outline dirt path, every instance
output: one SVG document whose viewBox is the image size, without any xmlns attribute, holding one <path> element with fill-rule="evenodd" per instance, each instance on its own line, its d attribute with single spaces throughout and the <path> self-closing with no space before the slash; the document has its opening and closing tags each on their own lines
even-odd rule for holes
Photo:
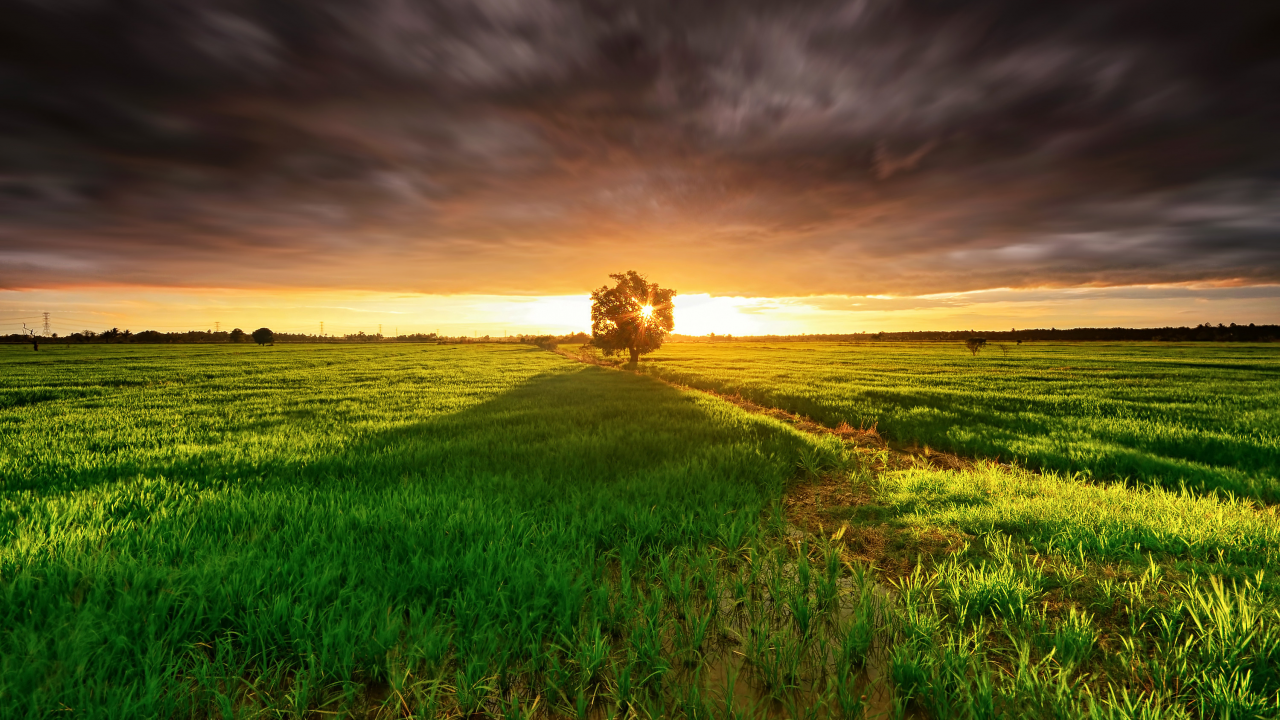
<svg viewBox="0 0 1280 720">
<path fill-rule="evenodd" d="M 937 528 L 909 528 L 893 522 L 893 510 L 877 501 L 877 478 L 884 472 L 917 468 L 960 471 L 990 464 L 1013 470 L 1011 465 L 985 460 L 971 459 L 912 443 L 899 443 L 882 438 L 875 426 L 860 429 L 843 422 L 833 428 L 798 414 L 759 404 L 735 394 L 725 394 L 672 382 L 660 377 L 634 371 L 581 354 L 558 351 L 571 360 L 644 376 L 681 390 L 715 397 L 753 414 L 781 421 L 806 434 L 836 436 L 844 446 L 848 460 L 845 467 L 828 469 L 805 481 L 791 484 L 782 500 L 788 523 L 801 534 L 825 538 L 839 545 L 845 558 L 872 564 L 883 578 L 908 576 L 921 558 L 954 552 L 966 538 L 961 533 Z"/>
</svg>

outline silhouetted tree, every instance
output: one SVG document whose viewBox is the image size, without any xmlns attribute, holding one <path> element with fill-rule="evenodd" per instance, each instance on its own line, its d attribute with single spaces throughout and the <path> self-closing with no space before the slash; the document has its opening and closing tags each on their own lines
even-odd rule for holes
<svg viewBox="0 0 1280 720">
<path fill-rule="evenodd" d="M 30 338 L 33 345 L 33 351 L 38 351 L 38 337 L 36 333 L 35 329 L 28 328 L 24 322 L 23 327 L 25 332 Z"/>
<path fill-rule="evenodd" d="M 965 340 L 965 347 L 971 351 L 972 355 L 976 356 L 982 348 L 987 345 L 987 340 L 984 338 L 979 338 L 976 337 Z"/>
<path fill-rule="evenodd" d="M 260 345 L 273 344 L 274 338 L 274 333 L 269 329 L 264 327 L 256 330 L 252 333 L 252 337 L 255 342 Z"/>
<path fill-rule="evenodd" d="M 634 271 L 609 276 L 616 281 L 615 287 L 603 286 L 592 293 L 592 344 L 602 350 L 606 356 L 627 350 L 632 364 L 637 363 L 640 355 L 649 353 L 659 348 L 673 327 L 673 301 L 676 291 L 659 287 Z"/>
<path fill-rule="evenodd" d="M 229 334 L 229 342 L 240 343 L 244 341 L 245 334 L 244 331 L 239 328 L 234 328 Z"/>
</svg>

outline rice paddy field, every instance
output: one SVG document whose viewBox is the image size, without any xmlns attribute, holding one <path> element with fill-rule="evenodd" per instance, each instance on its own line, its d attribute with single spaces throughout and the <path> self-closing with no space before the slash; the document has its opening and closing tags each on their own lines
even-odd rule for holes
<svg viewBox="0 0 1280 720">
<path fill-rule="evenodd" d="M 660 718 L 1275 718 L 1280 701 L 1280 523 L 1268 489 L 1276 487 L 1276 357 L 1268 348 L 1060 347 L 956 357 L 941 349 L 668 345 L 633 374 L 520 345 L 378 345 L 357 346 L 95 346 L 0 349 L 0 718 Z M 1140 418 L 1126 444 L 1117 432 L 1123 417 Z M 718 398 L 662 379 L 739 397 Z"/>
</svg>

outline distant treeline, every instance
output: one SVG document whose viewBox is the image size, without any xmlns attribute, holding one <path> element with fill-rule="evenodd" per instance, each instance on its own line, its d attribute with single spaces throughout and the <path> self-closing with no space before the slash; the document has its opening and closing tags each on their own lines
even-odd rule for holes
<svg viewBox="0 0 1280 720">
<path fill-rule="evenodd" d="M 976 336 L 994 342 L 1067 341 L 1274 342 L 1280 339 L 1280 325 L 1233 325 L 1201 325 L 1194 327 L 1033 329 L 1001 331 L 937 331 L 745 336 L 720 335 L 698 336 L 672 335 L 676 341 L 725 342 L 740 340 L 764 341 L 899 342 L 962 342 Z M 559 344 L 586 343 L 591 337 L 585 332 L 563 335 L 522 335 L 502 337 L 446 336 L 433 333 L 404 335 L 389 337 L 361 332 L 339 336 L 329 336 L 276 332 L 273 342 L 331 343 L 404 342 L 455 343 L 520 343 L 553 349 Z M 84 331 L 64 336 L 35 336 L 40 343 L 56 344 L 107 343 L 253 343 L 249 334 L 239 330 L 215 332 L 206 331 L 162 332 L 151 330 L 136 333 L 113 328 L 104 332 Z M 0 337 L 0 343 L 32 343 L 32 336 L 16 333 Z"/>
<path fill-rule="evenodd" d="M 156 344 L 230 343 L 254 343 L 250 334 L 237 328 L 230 331 L 206 331 L 162 332 L 151 330 L 134 333 L 127 329 L 114 328 L 101 332 L 86 330 L 62 336 L 55 333 L 49 336 L 35 335 L 34 339 L 43 344 L 151 343 Z M 273 332 L 273 343 L 334 343 L 401 342 L 456 343 L 491 343 L 495 342 L 555 345 L 559 342 L 586 342 L 591 337 L 583 332 L 560 336 L 541 336 L 525 335 L 501 337 L 481 336 L 447 336 L 434 333 L 421 333 L 388 337 L 378 334 L 368 334 L 361 332 L 337 336 Z M 0 337 L 0 342 L 31 344 L 33 335 L 15 333 Z"/>
<path fill-rule="evenodd" d="M 1194 327 L 1130 328 L 1012 329 L 1008 331 L 976 330 L 952 331 L 883 332 L 873 333 L 742 336 L 709 336 L 705 337 L 675 336 L 678 340 L 719 341 L 745 340 L 762 341 L 813 341 L 858 342 L 884 341 L 893 342 L 963 342 L 974 337 L 980 337 L 992 342 L 1071 341 L 1158 341 L 1181 342 L 1197 341 L 1218 342 L 1274 342 L 1280 338 L 1280 325 L 1216 325 L 1204 324 Z"/>
<path fill-rule="evenodd" d="M 230 331 L 203 331 L 163 332 L 148 330 L 135 333 L 127 329 L 114 328 L 101 332 L 86 330 L 63 336 L 56 334 L 35 337 L 42 344 L 154 343 L 161 344 L 222 343 L 243 343 L 250 344 L 254 342 L 249 333 L 237 328 Z M 368 335 L 362 332 L 340 336 L 324 336 L 275 332 L 273 342 L 319 342 L 334 343 L 400 341 L 437 342 L 436 334 L 403 336 L 396 338 L 385 338 L 378 334 Z M 13 334 L 0 337 L 0 341 L 31 343 L 32 335 Z"/>
</svg>

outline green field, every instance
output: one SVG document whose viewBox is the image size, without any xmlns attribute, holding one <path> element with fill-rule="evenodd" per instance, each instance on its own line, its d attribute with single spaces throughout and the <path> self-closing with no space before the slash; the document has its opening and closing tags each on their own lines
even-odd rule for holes
<svg viewBox="0 0 1280 720">
<path fill-rule="evenodd" d="M 1184 484 L 1199 491 L 1217 489 L 1270 502 L 1280 500 L 1280 345 L 1129 343 L 1086 343 L 989 346 L 974 358 L 960 343 L 732 343 L 671 343 L 645 361 L 645 371 L 680 384 L 742 396 L 761 404 L 803 414 L 830 425 L 876 426 L 885 437 L 973 456 L 1012 460 L 1029 466 L 1176 488 Z"/>
<path fill-rule="evenodd" d="M 1101 482 L 982 463 L 944 470 L 919 455 L 797 428 L 697 392 L 519 345 L 165 346 L 0 347 L 0 717 L 359 717 L 591 717 L 1274 718 L 1280 702 L 1280 526 L 1273 506 L 1184 489 Z M 1131 374 L 1092 375 L 1096 408 L 1145 393 L 1151 424 L 1210 434 L 1202 398 L 1255 414 L 1252 431 L 1237 416 L 1216 421 L 1241 455 L 1234 461 L 1179 460 L 1257 488 L 1275 487 L 1275 409 L 1275 360 L 1261 347 L 1249 362 L 1225 356 L 1255 349 L 1136 347 L 1125 366 L 1115 345 L 1094 355 Z M 668 346 L 644 369 L 777 402 L 831 420 L 818 401 L 836 396 L 852 355 L 868 378 L 899 361 L 894 388 L 935 372 L 953 397 L 982 378 L 969 359 L 905 348 Z M 1023 381 L 1077 348 L 1023 349 L 976 359 Z M 856 417 L 906 441 L 894 418 L 932 414 L 867 401 L 863 387 Z M 1049 375 L 1048 396 L 1082 398 L 1090 383 Z M 1010 438 L 1002 413 L 974 411 Z M 1038 402 L 1025 387 L 1002 407 Z M 1089 428 L 1087 414 L 1045 416 Z M 1181 400 L 1156 413 L 1156 391 Z M 1221 367 L 1194 370 L 1217 350 Z M 981 396 L 1000 403 L 998 380 Z"/>
</svg>

